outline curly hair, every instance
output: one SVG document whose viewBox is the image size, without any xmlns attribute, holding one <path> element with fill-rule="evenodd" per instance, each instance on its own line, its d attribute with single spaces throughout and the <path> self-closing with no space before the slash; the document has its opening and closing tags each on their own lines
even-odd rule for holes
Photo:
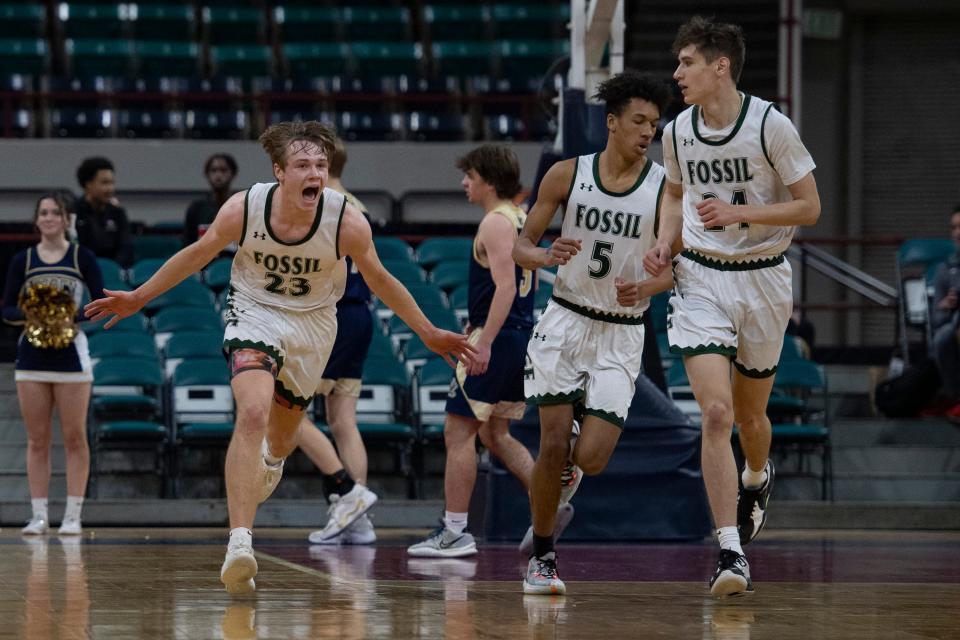
<svg viewBox="0 0 960 640">
<path fill-rule="evenodd" d="M 259 141 L 269 156 L 272 163 L 285 168 L 287 152 L 293 143 L 298 142 L 305 143 L 299 148 L 295 149 L 294 154 L 308 145 L 315 145 L 319 148 L 330 158 L 334 151 L 336 134 L 330 126 L 317 121 L 281 122 L 270 126 L 259 136 Z"/>
<path fill-rule="evenodd" d="M 632 70 L 626 70 L 601 83 L 594 97 L 604 101 L 606 105 L 606 114 L 620 116 L 627 105 L 635 98 L 645 100 L 657 106 L 661 114 L 666 110 L 672 98 L 670 89 L 665 82 Z"/>
<path fill-rule="evenodd" d="M 80 187 L 85 188 L 87 184 L 95 178 L 97 173 L 102 170 L 114 171 L 114 166 L 110 160 L 104 157 L 96 156 L 84 159 L 77 169 L 76 176 Z"/>
<path fill-rule="evenodd" d="M 735 84 L 739 82 L 745 59 L 745 38 L 742 30 L 738 25 L 716 22 L 712 19 L 696 15 L 680 27 L 673 43 L 672 48 L 674 55 L 678 55 L 680 50 L 691 44 L 695 46 L 697 51 L 702 54 L 707 62 L 711 63 L 719 57 L 727 57 L 730 62 L 730 74 Z"/>
<path fill-rule="evenodd" d="M 503 144 L 484 144 L 470 151 L 465 155 L 457 159 L 456 167 L 465 173 L 472 169 L 487 183 L 495 188 L 498 198 L 505 199 L 511 199 L 521 191 L 519 162 L 513 150 Z"/>
</svg>

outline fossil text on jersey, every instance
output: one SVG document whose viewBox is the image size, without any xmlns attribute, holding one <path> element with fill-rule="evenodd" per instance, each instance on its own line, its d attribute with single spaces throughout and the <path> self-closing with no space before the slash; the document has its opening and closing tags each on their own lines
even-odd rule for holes
<svg viewBox="0 0 960 640">
<path fill-rule="evenodd" d="M 620 211 L 604 210 L 578 203 L 575 218 L 575 226 L 587 229 L 591 231 L 596 230 L 602 233 L 636 239 L 641 236 L 640 227 L 642 216 L 639 214 Z"/>
<path fill-rule="evenodd" d="M 316 273 L 322 271 L 320 259 L 299 256 L 293 257 L 286 255 L 277 256 L 277 255 L 255 251 L 253 255 L 256 264 L 262 265 L 269 271 L 284 274 L 300 275 L 303 274 Z"/>
<path fill-rule="evenodd" d="M 690 183 L 698 183 L 705 184 L 742 183 L 751 181 L 755 178 L 750 172 L 747 156 L 734 158 L 714 159 L 708 162 L 703 160 L 698 161 L 690 160 L 686 162 Z"/>
</svg>

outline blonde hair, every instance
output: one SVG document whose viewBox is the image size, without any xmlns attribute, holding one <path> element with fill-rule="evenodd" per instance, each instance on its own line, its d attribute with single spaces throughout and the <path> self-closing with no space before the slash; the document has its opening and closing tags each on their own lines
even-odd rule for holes
<svg viewBox="0 0 960 640">
<path fill-rule="evenodd" d="M 331 127 L 317 121 L 296 122 L 281 122 L 270 126 L 259 136 L 259 141 L 269 156 L 272 163 L 284 168 L 289 147 L 296 142 L 317 145 L 329 158 L 334 154 L 336 134 Z"/>
</svg>

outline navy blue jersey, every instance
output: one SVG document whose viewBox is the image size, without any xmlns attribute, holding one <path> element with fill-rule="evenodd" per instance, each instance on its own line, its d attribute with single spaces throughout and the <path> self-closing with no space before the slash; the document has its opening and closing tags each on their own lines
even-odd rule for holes
<svg viewBox="0 0 960 640">
<path fill-rule="evenodd" d="M 475 239 L 469 265 L 468 310 L 469 323 L 473 327 L 483 326 L 486 322 L 496 287 L 490 269 L 479 262 L 477 251 L 477 244 Z M 531 329 L 534 323 L 533 319 L 535 280 L 533 272 L 516 265 L 515 272 L 517 292 L 503 327 Z M 518 233 L 522 228 L 527 214 L 515 206 L 509 205 L 498 208 L 491 212 L 505 216 L 515 227 Z"/>
<path fill-rule="evenodd" d="M 77 321 L 85 319 L 81 305 L 84 286 L 88 287 L 92 299 L 103 298 L 103 278 L 94 254 L 87 248 L 72 244 L 59 262 L 49 264 L 42 261 L 35 246 L 20 252 L 13 257 L 8 270 L 4 293 L 3 310 L 3 319 L 12 324 L 24 324 L 26 318 L 18 305 L 19 294 L 27 287 L 37 284 L 51 285 L 64 290 L 72 296 L 78 307 Z M 85 366 L 82 361 L 86 356 L 86 342 L 81 332 L 72 345 L 62 349 L 41 349 L 32 346 L 21 336 L 18 344 L 16 370 L 71 372 L 84 370 Z"/>
</svg>

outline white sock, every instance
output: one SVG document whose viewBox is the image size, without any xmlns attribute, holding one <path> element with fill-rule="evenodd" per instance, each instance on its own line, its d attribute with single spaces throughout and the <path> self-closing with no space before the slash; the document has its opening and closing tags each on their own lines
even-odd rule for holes
<svg viewBox="0 0 960 640">
<path fill-rule="evenodd" d="M 281 457 L 273 456 L 269 449 L 269 446 L 266 437 L 263 441 L 262 451 L 264 460 L 268 466 L 276 467 L 278 465 L 285 459 Z"/>
<path fill-rule="evenodd" d="M 235 541 L 248 545 L 252 545 L 252 532 L 250 529 L 243 527 L 238 527 L 230 530 L 230 542 L 232 543 Z"/>
<path fill-rule="evenodd" d="M 81 512 L 84 500 L 83 496 L 69 496 L 68 494 L 64 516 L 64 520 L 75 520 L 79 521 L 81 518 Z"/>
<path fill-rule="evenodd" d="M 763 486 L 767 479 L 766 466 L 765 462 L 760 471 L 754 471 L 746 464 L 741 476 L 742 482 L 744 487 L 750 489 L 757 489 Z"/>
<path fill-rule="evenodd" d="M 446 528 L 457 534 L 463 533 L 468 523 L 468 513 L 445 511 L 444 520 L 444 524 Z"/>
<path fill-rule="evenodd" d="M 743 556 L 743 551 L 740 543 L 739 534 L 736 526 L 720 527 L 716 532 L 721 549 L 726 549 L 734 551 Z"/>
<path fill-rule="evenodd" d="M 35 498 L 31 500 L 33 519 L 39 519 L 48 520 L 48 498 Z"/>
</svg>

